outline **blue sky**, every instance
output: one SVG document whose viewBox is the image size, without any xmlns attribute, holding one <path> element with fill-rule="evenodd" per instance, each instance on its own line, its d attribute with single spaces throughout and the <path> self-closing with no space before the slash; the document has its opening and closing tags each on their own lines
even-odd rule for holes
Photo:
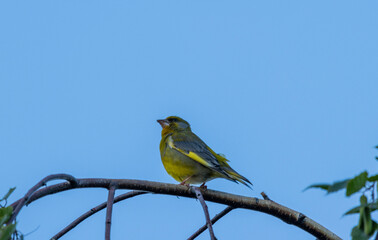
<svg viewBox="0 0 378 240">
<path fill-rule="evenodd" d="M 347 240 L 350 230 L 358 221 L 357 216 L 341 217 L 344 212 L 358 203 L 358 197 L 346 199 L 342 193 L 327 196 L 316 190 L 301 192 L 309 184 L 345 179 L 365 170 L 377 173 L 376 151 L 378 126 L 377 97 L 378 81 L 378 3 L 371 1 L 265 1 L 84 1 L 1 1 L 0 6 L 0 157 L 2 168 L 1 195 L 10 187 L 18 187 L 10 201 L 18 199 L 33 185 L 48 174 L 67 173 L 80 177 L 130 178 L 175 183 L 162 166 L 158 149 L 161 128 L 155 120 L 176 114 L 190 122 L 194 132 L 216 151 L 226 155 L 234 168 L 254 183 L 254 190 L 220 179 L 208 183 L 209 188 L 258 198 L 263 190 L 275 201 L 306 214 Z M 112 239 L 185 239 L 205 222 L 200 204 L 196 200 L 149 194 L 119 203 L 115 206 L 112 229 Z M 19 217 L 19 230 L 28 235 L 26 239 L 48 239 L 85 211 L 106 200 L 107 192 L 101 188 L 66 192 L 44 198 L 23 209 Z M 315 239 L 311 235 L 268 215 L 244 210 L 235 210 L 216 224 L 214 230 L 219 239 Z M 62 239 L 103 239 L 105 214 L 101 212 L 80 225 Z M 220 205 L 208 203 L 212 217 L 225 207 Z M 207 232 L 198 239 L 208 239 Z"/>
</svg>

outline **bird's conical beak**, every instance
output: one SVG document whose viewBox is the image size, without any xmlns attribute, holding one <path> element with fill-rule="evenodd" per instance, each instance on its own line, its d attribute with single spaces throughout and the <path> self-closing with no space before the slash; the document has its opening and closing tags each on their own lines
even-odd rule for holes
<svg viewBox="0 0 378 240">
<path fill-rule="evenodd" d="M 159 120 L 156 121 L 161 125 L 162 129 L 163 128 L 169 125 L 169 122 L 165 119 L 161 119 Z"/>
</svg>

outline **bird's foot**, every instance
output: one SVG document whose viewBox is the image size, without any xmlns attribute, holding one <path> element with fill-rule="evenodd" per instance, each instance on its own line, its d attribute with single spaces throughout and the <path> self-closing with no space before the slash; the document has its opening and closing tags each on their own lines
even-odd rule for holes
<svg viewBox="0 0 378 240">
<path fill-rule="evenodd" d="M 207 190 L 206 182 L 205 182 L 201 184 L 200 187 L 202 190 Z"/>
<path fill-rule="evenodd" d="M 187 183 L 186 182 L 193 176 L 190 176 L 186 178 L 178 185 L 191 186 Z"/>
<path fill-rule="evenodd" d="M 191 185 L 189 184 L 184 181 L 178 184 L 181 185 L 189 187 Z"/>
</svg>

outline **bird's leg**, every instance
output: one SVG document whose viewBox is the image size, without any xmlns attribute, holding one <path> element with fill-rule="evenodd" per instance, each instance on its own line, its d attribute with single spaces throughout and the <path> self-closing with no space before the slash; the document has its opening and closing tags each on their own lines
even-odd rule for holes
<svg viewBox="0 0 378 240">
<path fill-rule="evenodd" d="M 201 189 L 207 190 L 207 186 L 206 185 L 205 186 L 206 182 L 203 182 L 200 186 Z"/>
<path fill-rule="evenodd" d="M 186 178 L 178 185 L 185 185 L 189 186 L 189 184 L 186 184 L 186 180 L 187 181 L 193 176 L 190 176 Z"/>
</svg>

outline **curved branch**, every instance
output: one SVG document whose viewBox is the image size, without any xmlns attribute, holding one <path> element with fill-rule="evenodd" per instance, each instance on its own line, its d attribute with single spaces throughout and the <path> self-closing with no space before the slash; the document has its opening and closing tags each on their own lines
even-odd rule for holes
<svg viewBox="0 0 378 240">
<path fill-rule="evenodd" d="M 219 213 L 212 219 L 211 218 L 211 223 L 214 224 L 221 218 L 227 214 L 235 208 L 229 206 L 224 209 L 224 210 Z M 199 235 L 207 229 L 207 224 L 205 224 L 188 238 L 187 240 L 192 240 L 199 236 Z"/>
<path fill-rule="evenodd" d="M 229 206 L 215 216 L 211 221 L 212 224 L 216 223 L 218 220 L 227 214 L 234 209 L 236 208 Z M 199 236 L 201 233 L 207 229 L 207 225 L 205 224 L 193 234 L 188 238 L 188 240 L 192 240 Z M 260 193 L 265 200 L 272 200 L 263 192 Z"/>
<path fill-rule="evenodd" d="M 14 221 L 21 209 L 27 202 L 28 201 L 30 196 L 38 189 L 43 186 L 49 181 L 54 180 L 61 179 L 69 181 L 70 185 L 74 187 L 78 184 L 76 178 L 70 175 L 66 174 L 54 174 L 48 176 L 44 178 L 31 188 L 22 199 L 19 200 L 17 205 L 10 219 L 8 220 L 7 224 L 8 224 Z"/>
<path fill-rule="evenodd" d="M 243 208 L 262 212 L 276 217 L 284 221 L 289 224 L 292 224 L 320 239 L 328 239 L 341 240 L 341 238 L 318 223 L 303 214 L 272 201 L 260 199 L 252 197 L 248 197 L 221 192 L 207 189 L 208 190 L 202 193 L 205 200 L 231 206 L 235 208 Z M 187 186 L 164 183 L 148 181 L 128 179 L 114 179 L 92 178 L 90 179 L 77 179 L 77 184 L 75 187 L 69 183 L 62 183 L 53 185 L 36 191 L 29 199 L 27 203 L 30 203 L 38 199 L 47 195 L 76 188 L 108 188 L 113 184 L 117 184 L 118 189 L 127 189 L 140 190 L 163 194 L 179 196 L 193 198 L 197 198 Z M 11 205 L 12 206 L 23 200 L 21 199 Z"/>
<path fill-rule="evenodd" d="M 52 240 L 56 240 L 60 238 L 68 232 L 74 228 L 83 221 L 94 214 L 102 210 L 107 207 L 107 202 L 103 202 L 103 203 L 91 209 L 83 214 L 72 222 L 59 232 L 50 239 Z M 140 195 L 148 193 L 149 192 L 143 191 L 132 191 L 120 195 L 114 198 L 114 203 L 116 203 L 129 198 Z"/>
</svg>

